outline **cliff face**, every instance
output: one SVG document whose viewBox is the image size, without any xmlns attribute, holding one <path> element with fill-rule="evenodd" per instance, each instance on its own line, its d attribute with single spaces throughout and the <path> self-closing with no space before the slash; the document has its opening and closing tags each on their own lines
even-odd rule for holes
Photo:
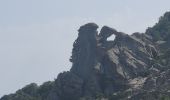
<svg viewBox="0 0 170 100">
<path fill-rule="evenodd" d="M 170 58 L 170 44 L 170 31 L 166 30 L 170 22 L 170 14 L 166 13 L 161 19 L 153 28 L 149 28 L 145 33 L 135 33 L 131 35 L 116 31 L 116 30 L 107 26 L 102 27 L 101 31 L 98 34 L 97 28 L 99 27 L 94 23 L 89 23 L 82 26 L 80 28 L 78 31 L 78 37 L 75 41 L 73 45 L 72 55 L 70 59 L 72 63 L 72 67 L 70 71 L 59 74 L 57 78 L 54 82 L 47 82 L 40 86 L 38 86 L 35 84 L 31 84 L 13 94 L 4 96 L 0 100 L 140 100 L 167 100 L 170 96 Z M 109 41 L 106 39 L 112 35 L 115 35 L 115 39 L 113 41 Z M 160 29 L 163 25 L 164 27 Z"/>
</svg>

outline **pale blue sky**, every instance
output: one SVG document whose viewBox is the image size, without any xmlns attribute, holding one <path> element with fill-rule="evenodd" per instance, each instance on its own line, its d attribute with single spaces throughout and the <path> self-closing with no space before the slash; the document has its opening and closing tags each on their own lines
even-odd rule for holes
<svg viewBox="0 0 170 100">
<path fill-rule="evenodd" d="M 130 34 L 134 32 L 144 32 L 147 27 L 155 24 L 160 16 L 165 12 L 170 10 L 170 0 L 0 0 L 0 81 L 0 96 L 5 94 L 12 93 L 21 88 L 27 84 L 34 82 L 40 84 L 43 82 L 57 78 L 58 73 L 70 69 L 71 65 L 69 62 L 69 58 L 71 54 L 72 47 L 73 41 L 76 39 L 78 27 L 88 22 L 93 22 L 97 23 L 100 27 L 104 25 L 108 25 L 120 31 Z"/>
</svg>

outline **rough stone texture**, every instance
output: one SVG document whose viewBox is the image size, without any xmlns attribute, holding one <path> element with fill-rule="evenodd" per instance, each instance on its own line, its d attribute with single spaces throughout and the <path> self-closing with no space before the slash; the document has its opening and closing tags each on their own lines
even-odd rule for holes
<svg viewBox="0 0 170 100">
<path fill-rule="evenodd" d="M 167 90 L 163 92 L 167 92 L 169 89 L 169 81 L 166 80 L 170 77 L 167 77 L 168 71 L 164 72 L 162 68 L 163 66 L 155 62 L 159 55 L 160 50 L 159 47 L 164 45 L 153 42 L 152 36 L 147 35 L 149 34 L 136 33 L 129 35 L 115 30 L 107 26 L 105 26 L 101 29 L 100 33 L 97 33 L 98 26 L 92 22 L 80 27 L 78 37 L 75 42 L 73 46 L 73 50 L 71 60 L 73 64 L 72 68 L 70 72 L 76 75 L 83 81 L 83 85 L 79 92 L 82 93 L 81 98 L 89 97 L 94 98 L 88 100 L 92 100 L 97 96 L 102 94 L 108 97 L 115 93 L 115 97 L 120 100 L 120 98 L 125 99 L 137 100 L 133 98 L 138 98 L 140 93 L 141 98 L 148 99 L 148 95 L 145 92 L 149 93 L 149 91 L 158 91 Z M 111 35 L 115 35 L 115 40 L 111 41 L 107 41 L 107 38 L 111 36 Z M 69 86 L 68 84 L 67 91 L 70 91 Z M 154 99 L 155 97 L 153 96 L 149 99 Z M 78 84 L 79 89 L 82 86 Z M 158 92 L 153 92 L 152 96 L 153 95 Z M 76 84 L 71 87 L 78 86 L 77 85 Z M 70 77 L 67 81 L 69 82 Z M 161 73 L 166 73 L 165 75 Z M 65 92 L 61 94 L 66 94 Z"/>
<path fill-rule="evenodd" d="M 78 37 L 74 43 L 73 46 L 72 56 L 70 60 L 72 61 L 73 65 L 71 69 L 71 73 L 72 72 L 76 74 L 81 77 L 86 78 L 88 78 L 93 72 L 93 67 L 95 66 L 97 51 L 96 53 L 97 49 L 97 42 L 96 38 L 97 34 L 97 30 L 98 26 L 96 24 L 92 23 L 89 23 L 85 25 L 80 27 L 79 32 Z"/>
<path fill-rule="evenodd" d="M 89 23 L 80 27 L 78 31 L 78 37 L 75 41 L 73 45 L 72 55 L 70 59 L 72 63 L 72 67 L 70 71 L 59 74 L 57 79 L 53 82 L 49 84 L 38 87 L 38 86 L 31 85 L 32 88 L 24 88 L 15 94 L 12 94 L 8 96 L 4 96 L 1 100 L 65 100 L 167 100 L 162 98 L 162 96 L 170 96 L 170 44 L 170 37 L 163 40 L 159 40 L 155 39 L 155 35 L 148 33 L 135 33 L 131 35 L 116 31 L 116 30 L 107 26 L 103 26 L 99 34 L 97 31 L 98 26 L 94 23 Z M 107 41 L 107 38 L 111 36 L 111 35 L 115 35 L 115 39 L 112 41 Z M 25 99 L 26 96 L 30 99 Z"/>
<path fill-rule="evenodd" d="M 69 72 L 65 72 L 60 74 L 59 73 L 57 80 L 55 81 L 57 89 L 57 90 L 61 90 L 60 91 L 58 91 L 58 95 L 62 98 L 60 99 L 67 100 L 74 100 L 81 97 L 83 90 L 83 80 L 73 73 Z"/>
</svg>

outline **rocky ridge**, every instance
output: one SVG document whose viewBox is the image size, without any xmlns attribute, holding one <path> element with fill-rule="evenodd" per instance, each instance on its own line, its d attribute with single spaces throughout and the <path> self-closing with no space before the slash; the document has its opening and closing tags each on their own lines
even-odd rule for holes
<svg viewBox="0 0 170 100">
<path fill-rule="evenodd" d="M 54 82 L 47 82 L 40 86 L 38 86 L 35 84 L 31 84 L 18 91 L 14 94 L 7 95 L 1 98 L 0 100 L 169 100 L 170 94 L 170 54 L 170 42 L 170 31 L 161 28 L 159 27 L 165 25 L 170 25 L 170 14 L 168 11 L 154 27 L 150 28 L 144 33 L 134 33 L 131 35 L 125 34 L 107 26 L 102 27 L 98 34 L 98 25 L 94 23 L 88 23 L 80 27 L 78 31 L 78 37 L 75 41 L 73 45 L 72 55 L 70 59 L 72 63 L 72 67 L 70 71 L 59 74 L 57 78 Z M 111 41 L 106 40 L 112 35 L 115 35 L 115 39 Z"/>
</svg>

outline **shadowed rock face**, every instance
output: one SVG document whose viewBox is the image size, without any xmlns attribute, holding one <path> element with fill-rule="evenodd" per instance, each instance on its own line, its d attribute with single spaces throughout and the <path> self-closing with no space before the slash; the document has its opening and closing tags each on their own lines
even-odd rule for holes
<svg viewBox="0 0 170 100">
<path fill-rule="evenodd" d="M 103 26 L 99 34 L 97 31 L 98 26 L 94 23 L 89 23 L 80 27 L 78 31 L 78 37 L 75 41 L 73 45 L 72 55 L 70 60 L 73 64 L 70 72 L 66 72 L 59 74 L 57 79 L 55 80 L 55 84 L 50 92 L 47 97 L 48 100 L 77 100 L 82 97 L 91 97 L 94 99 L 96 95 L 102 94 L 106 96 L 109 96 L 120 91 L 124 91 L 128 89 L 134 81 L 133 79 L 137 79 L 139 77 L 147 77 L 150 68 L 153 67 L 152 61 L 154 58 L 153 52 L 157 56 L 157 52 L 156 48 L 145 35 L 139 34 L 129 35 L 121 32 L 117 32 L 116 30 L 111 28 L 107 26 Z M 111 41 L 107 41 L 107 38 L 111 36 L 111 35 L 115 35 L 115 40 Z M 149 44 L 144 41 L 149 41 Z M 0 100 L 6 100 L 5 98 Z M 145 38 L 145 40 L 142 39 Z"/>
<path fill-rule="evenodd" d="M 79 77 L 84 81 L 82 90 L 84 94 L 82 95 L 91 96 L 101 94 L 110 95 L 118 91 L 122 91 L 130 87 L 129 82 L 129 80 L 140 77 L 147 77 L 150 71 L 149 68 L 154 67 L 153 64 L 153 60 L 158 53 L 157 49 L 156 48 L 148 38 L 147 36 L 140 34 L 129 35 L 121 32 L 117 32 L 116 30 L 111 28 L 107 26 L 104 26 L 98 35 L 97 30 L 98 26 L 93 23 L 89 23 L 85 25 L 80 27 L 79 32 L 78 38 L 76 40 L 73 45 L 73 50 L 71 60 L 73 64 L 73 65 L 70 72 L 67 73 L 73 73 Z M 111 36 L 113 33 L 115 36 L 115 40 L 111 41 L 107 41 L 107 38 Z M 150 41 L 149 45 L 146 41 Z"/>
<path fill-rule="evenodd" d="M 57 78 L 54 82 L 49 82 L 39 87 L 34 84 L 29 85 L 13 94 L 2 97 L 0 100 L 139 100 L 139 98 L 142 100 L 167 100 L 165 99 L 160 99 L 164 96 L 170 96 L 170 60 L 170 46 L 169 44 L 170 38 L 167 38 L 162 41 L 155 39 L 155 35 L 152 33 L 135 33 L 131 35 L 116 31 L 116 30 L 107 26 L 102 27 L 100 32 L 97 31 L 98 27 L 95 23 L 89 23 L 80 27 L 78 31 L 78 36 L 73 45 L 72 55 L 70 59 L 72 63 L 72 67 L 70 71 L 59 74 Z M 111 35 L 115 35 L 115 39 L 111 41 L 106 41 Z"/>
<path fill-rule="evenodd" d="M 78 35 L 78 37 L 74 43 L 73 46 L 73 48 L 71 60 L 73 64 L 72 69 L 71 67 L 71 72 L 75 73 L 81 77 L 86 78 L 88 78 L 93 72 L 93 68 L 95 65 L 97 53 L 97 30 L 98 26 L 96 24 L 92 23 L 89 23 L 85 25 L 80 27 Z"/>
<path fill-rule="evenodd" d="M 109 37 L 114 34 L 115 35 L 119 35 L 117 34 L 118 32 L 116 30 L 111 28 L 107 26 L 104 26 L 101 30 L 99 36 L 100 42 L 106 42 L 108 37 Z"/>
</svg>

